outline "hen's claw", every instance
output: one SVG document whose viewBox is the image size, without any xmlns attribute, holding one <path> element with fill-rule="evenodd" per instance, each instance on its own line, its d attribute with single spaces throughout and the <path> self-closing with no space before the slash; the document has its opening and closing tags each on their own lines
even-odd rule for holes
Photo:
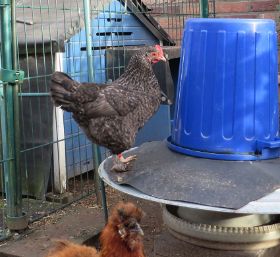
<svg viewBox="0 0 280 257">
<path fill-rule="evenodd" d="M 120 173 L 128 171 L 127 170 L 127 165 L 114 164 L 111 169 L 112 172 Z"/>
<path fill-rule="evenodd" d="M 129 163 L 124 163 L 119 160 L 118 161 L 114 163 L 111 169 L 112 172 L 116 172 L 119 173 L 127 171 Z"/>
</svg>

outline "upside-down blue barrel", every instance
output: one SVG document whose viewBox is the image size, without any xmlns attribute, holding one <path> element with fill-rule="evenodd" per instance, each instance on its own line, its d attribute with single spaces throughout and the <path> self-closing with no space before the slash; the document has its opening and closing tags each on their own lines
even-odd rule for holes
<svg viewBox="0 0 280 257">
<path fill-rule="evenodd" d="M 252 160 L 276 158 L 280 156 L 279 124 L 278 115 L 277 50 L 277 37 L 275 24 L 274 20 L 260 19 L 199 19 L 187 19 L 183 36 L 175 112 L 171 135 L 168 139 L 168 145 L 171 150 L 190 155 L 208 158 L 230 160 Z"/>
</svg>

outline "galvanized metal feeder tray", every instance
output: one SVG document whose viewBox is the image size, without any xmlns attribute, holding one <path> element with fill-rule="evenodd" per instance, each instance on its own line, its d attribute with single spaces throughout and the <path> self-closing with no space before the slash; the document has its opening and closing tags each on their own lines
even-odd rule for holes
<svg viewBox="0 0 280 257">
<path fill-rule="evenodd" d="M 111 172 L 112 158 L 110 157 L 103 161 L 99 168 L 99 174 L 106 184 L 120 191 L 133 196 L 165 205 L 163 213 L 164 220 L 172 234 L 189 242 L 213 248 L 238 250 L 245 249 L 257 249 L 275 246 L 279 243 L 280 235 L 280 227 L 278 223 L 280 211 L 280 184 L 280 175 L 279 171 L 280 158 L 262 161 L 224 161 L 200 158 L 183 155 L 169 150 L 165 142 L 151 142 L 125 152 L 125 155 L 137 154 L 137 158 L 129 172 L 118 174 Z"/>
</svg>

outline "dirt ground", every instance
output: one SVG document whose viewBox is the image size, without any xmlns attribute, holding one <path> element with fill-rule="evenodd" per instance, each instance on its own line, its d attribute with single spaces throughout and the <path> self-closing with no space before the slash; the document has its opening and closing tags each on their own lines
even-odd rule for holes
<svg viewBox="0 0 280 257">
<path fill-rule="evenodd" d="M 22 234 L 16 234 L 9 240 L 0 244 L 0 257 L 10 257 L 14 256 L 29 257 L 43 257 L 53 245 L 54 239 L 67 239 L 78 243 L 95 244 L 98 238 L 98 234 L 104 225 L 104 221 L 103 210 L 97 206 L 95 196 L 93 195 L 69 206 L 41 220 L 30 225 L 28 230 Z M 132 201 L 140 206 L 145 211 L 146 215 L 142 222 L 142 227 L 145 233 L 144 241 L 146 256 L 149 257 L 280 257 L 280 248 L 278 247 L 265 250 L 241 252 L 243 251 L 222 251 L 198 247 L 176 239 L 169 234 L 162 221 L 161 208 L 159 204 L 137 199 L 120 193 L 108 187 L 107 188 L 107 199 L 109 209 L 122 199 Z"/>
</svg>

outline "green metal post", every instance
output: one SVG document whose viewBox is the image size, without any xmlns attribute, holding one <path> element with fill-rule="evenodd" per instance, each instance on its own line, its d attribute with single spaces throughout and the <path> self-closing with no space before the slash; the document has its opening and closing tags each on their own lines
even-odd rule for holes
<svg viewBox="0 0 280 257">
<path fill-rule="evenodd" d="M 19 210 L 19 217 L 22 217 L 23 221 L 19 226 L 27 226 L 27 217 L 23 214 L 22 205 L 22 177 L 20 165 L 20 143 L 21 145 L 20 136 L 20 115 L 19 92 L 19 81 L 15 81 L 12 87 L 13 91 L 14 116 L 14 138 L 15 160 L 15 170 L 14 170 L 17 181 L 16 182 L 16 197 Z M 16 24 L 16 0 L 11 0 L 11 10 L 12 42 L 12 51 L 13 59 L 12 68 L 14 71 L 18 70 L 18 57 L 17 55 L 18 51 L 17 47 Z M 19 224 L 15 225 L 18 226 Z"/>
<path fill-rule="evenodd" d="M 90 1 L 88 0 L 83 0 L 84 10 L 85 27 L 86 35 L 86 40 L 87 52 L 86 50 L 87 56 L 88 75 L 90 83 L 91 81 L 92 83 L 94 79 L 93 70 L 92 47 L 92 39 L 90 14 Z"/>
<path fill-rule="evenodd" d="M 3 159 L 8 161 L 4 161 L 4 184 L 7 202 L 7 225 L 10 230 L 20 230 L 26 228 L 27 224 L 26 215 L 23 215 L 22 206 L 21 178 L 19 170 L 19 124 L 18 109 L 14 110 L 18 107 L 18 102 L 13 100 L 18 99 L 17 92 L 17 86 L 11 82 L 6 83 L 4 82 L 4 116 L 5 124 L 1 124 L 6 128 L 1 130 L 5 132 L 5 134 L 2 133 L 3 149 Z M 15 16 L 14 10 L 15 6 L 15 1 L 2 0 L 0 3 L 1 31 L 1 49 L 2 55 L 1 64 L 1 69 L 14 70 L 16 63 L 16 52 L 15 31 L 15 27 L 12 28 L 12 14 Z"/>
<path fill-rule="evenodd" d="M 204 18 L 208 18 L 209 13 L 208 6 L 208 0 L 200 0 L 200 17 Z"/>
<path fill-rule="evenodd" d="M 93 56 L 92 47 L 92 39 L 91 26 L 90 5 L 90 1 L 88 0 L 83 0 L 84 11 L 85 29 L 86 33 L 87 59 L 88 72 L 89 82 L 93 82 L 94 81 L 93 68 L 93 63 L 92 54 Z M 104 206 L 105 201 L 106 203 L 105 196 L 105 192 L 104 188 L 103 181 L 101 181 L 98 175 L 98 168 L 100 164 L 100 150 L 98 146 L 94 144 L 93 145 L 94 158 L 95 176 L 95 186 L 96 190 L 97 202 L 99 205 L 102 203 L 104 209 L 105 215 L 105 220 L 107 213 L 106 215 L 107 210 L 106 206 Z"/>
</svg>

